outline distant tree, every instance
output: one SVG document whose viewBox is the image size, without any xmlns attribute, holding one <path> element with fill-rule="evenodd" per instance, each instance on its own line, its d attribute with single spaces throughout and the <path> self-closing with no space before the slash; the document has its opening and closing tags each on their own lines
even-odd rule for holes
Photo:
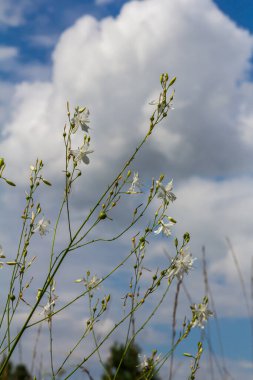
<svg viewBox="0 0 253 380">
<path fill-rule="evenodd" d="M 12 378 L 13 371 L 13 367 L 12 362 L 9 361 L 2 374 L 0 377 L 0 380 L 11 380 Z M 5 357 L 3 357 L 3 359 L 1 361 L 0 365 L 1 367 L 5 360 Z"/>
<path fill-rule="evenodd" d="M 3 373 L 0 377 L 0 380 L 31 380 L 32 378 L 24 364 L 19 364 L 15 366 L 11 363 L 13 362 L 9 362 L 6 367 Z M 2 365 L 5 359 L 6 358 L 3 358 L 0 364 Z"/>
<path fill-rule="evenodd" d="M 16 364 L 13 375 L 13 380 L 31 380 L 31 377 L 25 365 L 23 364 L 18 364 L 17 366 Z"/>
<path fill-rule="evenodd" d="M 136 380 L 145 379 L 144 373 L 146 369 L 142 364 L 140 360 L 140 350 L 138 346 L 133 343 L 129 348 L 126 354 L 123 359 L 119 370 L 116 379 L 119 380 Z M 106 364 L 105 363 L 106 372 L 102 376 L 101 380 L 108 380 L 108 374 L 112 379 L 115 374 L 122 357 L 124 353 L 125 347 L 122 343 L 120 346 L 118 343 L 114 343 L 110 350 L 110 355 Z M 154 376 L 150 376 L 147 378 L 155 380 L 159 380 L 159 376 L 155 375 Z M 149 360 L 145 358 L 146 362 Z M 152 373 L 148 370 L 149 374 Z"/>
</svg>

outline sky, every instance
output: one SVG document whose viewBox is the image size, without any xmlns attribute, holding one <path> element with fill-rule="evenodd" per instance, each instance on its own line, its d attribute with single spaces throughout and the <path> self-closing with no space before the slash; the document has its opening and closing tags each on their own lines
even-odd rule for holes
<svg viewBox="0 0 253 380">
<path fill-rule="evenodd" d="M 246 380 L 252 378 L 252 343 L 250 339 L 249 317 L 240 279 L 226 237 L 230 240 L 239 263 L 242 276 L 249 298 L 253 240 L 252 236 L 253 182 L 252 173 L 253 151 L 253 81 L 252 60 L 253 38 L 253 2 L 244 0 L 149 0 L 137 1 L 109 0 L 64 0 L 60 2 L 45 0 L 20 0 L 17 5 L 13 0 L 1 0 L 0 6 L 0 154 L 7 162 L 6 174 L 18 185 L 14 190 L 1 186 L 0 243 L 9 257 L 16 247 L 20 226 L 17 222 L 21 214 L 29 167 L 37 157 L 43 158 L 45 176 L 53 184 L 52 189 L 44 190 L 41 195 L 44 213 L 54 223 L 63 183 L 62 170 L 64 162 L 62 142 L 62 129 L 66 119 L 66 100 L 73 109 L 77 105 L 89 106 L 93 153 L 89 165 L 82 168 L 83 175 L 75 189 L 71 205 L 73 221 L 76 225 L 134 148 L 145 132 L 152 108 L 149 103 L 159 95 L 159 77 L 162 72 L 168 72 L 171 78 L 176 75 L 174 108 L 138 156 L 132 169 L 138 172 L 146 189 L 152 178 L 164 173 L 167 181 L 174 179 L 174 191 L 177 198 L 169 211 L 178 222 L 172 234 L 180 237 L 187 230 L 191 235 L 190 250 L 198 259 L 186 281 L 196 303 L 204 294 L 201 257 L 205 246 L 209 278 L 222 337 L 222 349 L 219 343 L 216 320 L 210 322 L 214 358 L 231 370 L 234 379 L 239 375 Z M 93 248 L 85 256 L 84 270 L 82 257 L 77 256 L 66 261 L 67 269 L 58 291 L 61 302 L 77 290 L 73 280 L 88 269 L 102 276 L 118 256 L 130 248 L 130 237 L 126 236 L 113 246 Z M 152 342 L 159 340 L 159 350 L 166 348 L 165 332 L 169 319 L 164 306 L 158 324 L 152 324 L 147 335 L 140 337 L 143 349 L 151 350 Z M 155 268 L 168 260 L 164 252 L 172 249 L 166 238 L 160 237 L 150 244 L 149 266 Z M 105 225 L 96 232 L 108 234 L 127 223 L 123 206 L 115 214 L 115 223 Z M 33 249 L 40 257 L 34 267 L 40 282 L 45 262 L 41 238 L 36 237 Z M 120 297 L 125 282 L 121 274 L 108 282 L 108 289 Z M 62 337 L 65 324 L 72 321 L 73 316 L 66 312 L 56 327 L 56 337 Z M 76 319 L 82 319 L 82 306 L 74 308 Z M 112 309 L 107 318 L 108 327 L 113 324 L 112 315 L 119 311 Z M 49 250 L 51 232 L 42 242 Z M 184 295 L 180 301 L 180 312 L 184 314 Z M 22 351 L 32 350 L 32 345 L 26 342 Z M 40 339 L 47 345 L 46 328 Z M 208 362 L 205 358 L 202 371 L 208 371 Z M 126 200 L 126 209 L 132 205 L 132 200 Z M 183 371 L 177 375 L 180 380 L 186 376 Z M 62 344 L 56 343 L 60 356 Z M 180 351 L 175 359 L 181 361 Z M 59 242 L 59 248 L 64 242 L 63 238 Z M 187 350 L 196 348 L 189 344 Z M 63 224 L 63 236 L 66 230 Z"/>
</svg>

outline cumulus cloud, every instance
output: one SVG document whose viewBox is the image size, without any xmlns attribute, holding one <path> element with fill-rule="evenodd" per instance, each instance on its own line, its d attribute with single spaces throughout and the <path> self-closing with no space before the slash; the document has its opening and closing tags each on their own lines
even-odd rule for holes
<svg viewBox="0 0 253 380">
<path fill-rule="evenodd" d="M 166 70 L 172 75 L 177 75 L 175 110 L 170 113 L 167 121 L 157 128 L 151 141 L 137 159 L 136 164 L 144 180 L 149 177 L 156 176 L 162 171 L 187 184 L 181 197 L 195 207 L 183 206 L 189 213 L 194 236 L 205 236 L 204 231 L 221 219 L 225 229 L 228 225 L 221 210 L 229 211 L 228 197 L 232 180 L 226 180 L 227 176 L 251 173 L 252 143 L 249 138 L 252 130 L 250 121 L 253 117 L 250 105 L 252 100 L 252 84 L 248 78 L 253 40 L 249 33 L 239 28 L 223 15 L 210 0 L 192 0 L 186 7 L 184 1 L 148 0 L 144 2 L 131 2 L 125 5 L 117 19 L 107 18 L 99 21 L 89 16 L 84 16 L 62 34 L 53 55 L 53 81 L 24 83 L 17 85 L 8 120 L 2 131 L 1 152 L 5 157 L 16 182 L 21 184 L 28 167 L 39 156 L 47 161 L 49 177 L 58 183 L 63 157 L 61 130 L 66 120 L 65 111 L 66 99 L 73 106 L 77 104 L 88 105 L 91 111 L 92 142 L 95 152 L 91 157 L 91 164 L 84 168 L 86 201 L 90 201 L 111 178 L 112 174 L 133 150 L 138 140 L 148 128 L 147 119 L 153 108 L 147 103 L 159 95 L 158 77 L 160 73 Z M 201 195 L 211 192 L 211 187 L 217 199 L 212 205 L 210 197 L 206 201 L 206 212 L 201 214 L 201 223 L 191 217 L 195 210 L 203 210 L 204 203 L 200 206 Z M 213 178 L 222 177 L 223 181 L 216 180 L 192 182 L 186 178 L 202 176 Z M 84 202 L 81 191 L 76 199 L 76 206 Z M 242 183 L 238 181 L 235 194 L 243 192 Z M 195 190 L 197 203 L 188 200 L 188 193 L 192 198 Z M 232 204 L 238 208 L 242 201 L 239 197 Z M 220 214 L 215 219 L 213 210 L 217 207 Z M 207 243 L 214 247 L 215 241 L 208 239 Z M 188 220 L 186 211 L 181 219 Z M 244 181 L 245 187 L 250 186 L 249 181 Z M 23 157 L 17 161 L 16 157 Z"/>
<path fill-rule="evenodd" d="M 145 121 L 151 110 L 147 110 L 147 103 L 159 92 L 158 80 L 159 74 L 165 70 L 178 76 L 176 91 L 175 110 L 164 127 L 155 136 L 149 157 L 145 154 L 140 157 L 140 164 L 147 173 L 146 159 L 149 159 L 148 174 L 170 167 L 174 176 L 183 177 L 194 174 L 218 176 L 249 171 L 252 155 L 251 142 L 245 140 L 251 129 L 249 123 L 251 112 L 249 108 L 241 113 L 242 105 L 239 98 L 243 96 L 243 86 L 237 83 L 246 83 L 252 48 L 252 38 L 247 32 L 239 29 L 229 20 L 222 15 L 210 1 L 199 2 L 192 0 L 192 4 L 186 7 L 181 3 L 159 1 L 159 6 L 152 1 L 127 3 L 117 19 L 107 18 L 101 21 L 85 16 L 79 20 L 61 36 L 54 53 L 52 92 L 45 100 L 50 106 L 50 113 L 45 109 L 43 115 L 39 112 L 38 126 L 42 123 L 48 126 L 43 128 L 44 135 L 49 132 L 52 119 L 58 129 L 62 123 L 66 99 L 72 104 L 83 103 L 90 105 L 92 123 L 94 127 L 94 142 L 96 150 L 96 162 L 97 170 L 106 173 L 105 164 L 112 164 L 118 161 L 115 157 L 125 157 L 146 127 Z M 22 121 L 16 118 L 8 128 L 15 135 L 14 131 Z M 25 92 L 23 96 L 27 103 L 37 101 Z M 24 139 L 33 139 L 32 135 L 23 130 Z M 247 82 L 247 93 L 251 92 L 251 84 Z M 172 16 L 169 23 L 164 13 Z M 101 144 L 106 142 L 106 149 L 100 149 Z M 17 88 L 19 98 L 23 88 Z M 106 153 L 113 150 L 113 157 Z M 36 90 L 37 83 L 30 84 Z M 242 138 L 241 129 L 245 132 Z M 54 156 L 58 155 L 57 148 Z"/>
<path fill-rule="evenodd" d="M 237 297 L 228 300 L 227 291 L 240 296 L 234 280 L 237 276 L 224 239 L 229 235 L 240 258 L 241 269 L 248 275 L 252 244 L 252 177 L 252 119 L 253 86 L 249 77 L 253 38 L 247 31 L 239 28 L 219 11 L 211 0 L 146 0 L 127 3 L 116 18 L 109 17 L 99 21 L 90 16 L 84 16 L 62 34 L 53 53 L 52 81 L 28 82 L 17 85 L 8 112 L 8 120 L 3 127 L 0 146 L 1 153 L 5 158 L 13 180 L 23 187 L 26 170 L 38 155 L 46 161 L 48 177 L 58 189 L 64 162 L 62 138 L 62 128 L 66 120 L 66 100 L 72 105 L 87 105 L 91 112 L 91 144 L 95 151 L 91 158 L 91 164 L 82 168 L 84 175 L 79 184 L 74 205 L 77 219 L 109 182 L 115 172 L 134 149 L 137 142 L 149 127 L 148 119 L 153 109 L 148 103 L 159 96 L 159 75 L 166 70 L 172 76 L 177 76 L 174 110 L 169 113 L 168 119 L 159 126 L 143 151 L 138 157 L 135 166 L 145 183 L 151 176 L 158 177 L 161 171 L 175 179 L 175 189 L 178 199 L 171 211 L 180 223 L 176 230 L 179 235 L 189 229 L 192 236 L 191 248 L 194 256 L 201 256 L 201 246 L 206 245 L 211 278 L 218 303 L 224 315 L 238 315 Z M 108 256 L 98 260 L 94 265 L 103 267 L 116 255 L 108 250 Z M 191 279 L 197 295 L 203 292 L 198 281 L 194 282 L 196 270 Z M 7 213 L 5 204 L 0 209 Z M 87 258 L 89 265 L 93 259 Z"/>
</svg>

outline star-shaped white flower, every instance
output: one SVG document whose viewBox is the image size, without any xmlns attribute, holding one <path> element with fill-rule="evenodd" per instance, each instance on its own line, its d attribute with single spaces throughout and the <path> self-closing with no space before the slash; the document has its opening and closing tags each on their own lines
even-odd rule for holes
<svg viewBox="0 0 253 380">
<path fill-rule="evenodd" d="M 50 317 L 51 313 L 52 313 L 52 309 L 55 305 L 55 300 L 54 300 L 51 302 L 48 301 L 46 305 L 43 308 L 43 312 L 45 316 L 46 317 Z"/>
<path fill-rule="evenodd" d="M 159 363 L 160 359 L 160 353 L 158 356 L 155 349 L 151 357 L 147 357 L 145 354 L 142 358 L 142 355 L 139 355 L 141 362 L 139 366 L 141 367 L 144 372 L 147 372 L 153 369 L 155 369 L 155 366 Z"/>
<path fill-rule="evenodd" d="M 80 126 L 83 131 L 87 133 L 90 127 L 86 124 L 89 123 L 89 110 L 86 108 L 82 108 L 81 110 L 78 106 L 74 115 L 74 116 L 71 121 L 71 128 L 72 126 L 71 132 L 74 133 L 76 132 L 79 127 Z"/>
<path fill-rule="evenodd" d="M 134 174 L 132 182 L 130 187 L 127 192 L 128 193 L 132 194 L 136 194 L 140 192 L 141 192 L 141 186 L 139 178 L 139 176 L 138 172 L 134 172 Z"/>
<path fill-rule="evenodd" d="M 176 197 L 174 193 L 172 192 L 173 188 L 173 178 L 165 187 L 160 181 L 156 181 L 157 185 L 159 188 L 157 195 L 157 197 L 162 199 L 165 205 L 169 203 L 170 201 L 172 202 L 176 200 Z"/>
<path fill-rule="evenodd" d="M 48 227 L 50 223 L 50 221 L 45 219 L 44 217 L 41 219 L 40 219 L 36 226 L 34 230 L 34 232 L 37 232 L 38 231 L 41 236 L 42 236 L 46 235 L 49 231 L 49 227 Z"/>
<path fill-rule="evenodd" d="M 192 257 L 192 254 L 188 253 L 188 249 L 187 248 L 185 249 L 181 249 L 177 256 L 172 261 L 171 266 L 168 270 L 168 278 L 171 279 L 176 276 L 179 280 L 182 280 L 185 273 L 188 274 L 191 269 L 192 269 L 193 265 L 193 264 L 196 259 Z"/>
<path fill-rule="evenodd" d="M 208 300 L 205 296 L 202 303 L 197 305 L 197 304 L 192 305 L 191 308 L 193 316 L 192 321 L 192 326 L 195 327 L 197 326 L 201 328 L 202 329 L 204 329 L 205 326 L 204 325 L 207 321 L 209 317 L 213 316 L 213 312 L 211 312 L 208 308 Z"/>
<path fill-rule="evenodd" d="M 158 235 L 159 234 L 162 232 L 164 235 L 169 236 L 171 235 L 171 231 L 170 226 L 171 228 L 174 224 L 174 223 L 170 221 L 169 223 L 166 223 L 162 220 L 159 221 L 159 226 L 154 232 L 154 234 Z"/>
<path fill-rule="evenodd" d="M 88 142 L 84 142 L 84 144 L 79 148 L 75 150 L 70 150 L 70 154 L 73 156 L 74 160 L 76 163 L 80 163 L 82 160 L 85 164 L 89 164 L 90 160 L 88 156 L 87 155 L 94 152 L 93 150 L 89 150 L 89 144 Z"/>
<path fill-rule="evenodd" d="M 77 283 L 84 283 L 85 287 L 89 290 L 95 289 L 97 290 L 99 289 L 98 284 L 102 281 L 95 275 L 91 276 L 93 277 L 87 279 L 83 278 L 80 278 L 74 281 Z"/>
<path fill-rule="evenodd" d="M 147 371 L 149 368 L 149 364 L 148 359 L 146 355 L 143 356 L 143 359 L 141 355 L 139 355 L 140 359 L 142 358 L 142 360 L 140 364 L 140 366 L 143 370 Z"/>
<path fill-rule="evenodd" d="M 96 277 L 98 276 L 94 275 L 91 279 L 87 281 L 88 280 L 84 280 L 84 284 L 86 287 L 86 288 L 90 290 L 96 288 L 97 290 L 99 289 L 98 285 L 101 281 L 102 280 Z"/>
</svg>

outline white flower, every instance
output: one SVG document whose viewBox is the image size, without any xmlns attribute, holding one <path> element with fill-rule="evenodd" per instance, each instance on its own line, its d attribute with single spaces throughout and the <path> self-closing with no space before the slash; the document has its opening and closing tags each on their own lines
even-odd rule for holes
<svg viewBox="0 0 253 380">
<path fill-rule="evenodd" d="M 49 228 L 48 227 L 50 223 L 50 221 L 45 219 L 46 218 L 41 218 L 43 219 L 40 219 L 38 223 L 37 224 L 37 225 L 34 230 L 34 232 L 37 232 L 37 230 L 40 234 L 42 236 L 46 235 L 49 231 Z"/>
<path fill-rule="evenodd" d="M 77 107 L 74 116 L 71 121 L 71 128 L 72 126 L 71 132 L 74 133 L 76 132 L 79 127 L 80 126 L 83 131 L 88 133 L 89 128 L 91 128 L 86 124 L 89 123 L 89 110 L 85 108 L 79 109 L 81 108 Z"/>
<path fill-rule="evenodd" d="M 90 280 L 85 280 L 85 279 L 83 280 L 84 284 L 88 290 L 90 290 L 96 288 L 97 290 L 99 289 L 98 285 L 101 281 L 102 280 L 96 277 L 98 276 L 94 275 Z M 81 282 L 77 280 L 76 282 Z"/>
<path fill-rule="evenodd" d="M 188 274 L 188 273 L 192 268 L 193 264 L 196 259 L 197 258 L 193 258 L 191 254 L 187 252 L 187 248 L 185 249 L 181 249 L 177 256 L 172 260 L 171 266 L 168 270 L 168 278 L 170 279 L 174 277 L 175 276 L 180 280 L 182 280 L 185 273 Z"/>
<path fill-rule="evenodd" d="M 157 235 L 160 234 L 162 232 L 164 235 L 169 236 L 171 235 L 171 232 L 170 227 L 174 225 L 174 223 L 172 222 L 166 223 L 161 220 L 159 222 L 160 226 L 153 232 Z"/>
<path fill-rule="evenodd" d="M 50 317 L 50 316 L 52 313 L 52 309 L 55 305 L 55 300 L 54 300 L 51 302 L 48 301 L 46 305 L 43 308 L 43 312 L 45 316 L 46 317 Z"/>
<path fill-rule="evenodd" d="M 142 360 L 140 366 L 143 370 L 145 370 L 149 369 L 149 364 L 148 359 L 146 355 L 144 355 Z M 138 356 L 141 358 L 141 355 Z"/>
<path fill-rule="evenodd" d="M 154 369 L 155 366 L 159 363 L 160 359 L 160 353 L 158 356 L 156 350 L 154 350 L 151 357 L 146 357 L 148 356 L 144 355 L 139 366 L 141 367 L 144 372 L 147 372 Z M 142 357 L 142 355 L 139 355 L 140 360 Z"/>
<path fill-rule="evenodd" d="M 97 287 L 97 286 L 101 280 L 100 278 L 99 280 L 95 274 L 89 281 L 84 281 L 85 286 L 90 289 L 96 287 Z"/>
<path fill-rule="evenodd" d="M 197 326 L 201 328 L 202 329 L 204 329 L 204 325 L 207 321 L 210 316 L 213 316 L 213 314 L 208 308 L 208 300 L 205 296 L 202 303 L 197 305 L 197 304 L 192 305 L 191 308 L 193 316 L 192 317 L 192 327 L 196 327 Z"/>
<path fill-rule="evenodd" d="M 128 191 L 126 192 L 132 194 L 138 194 L 136 193 L 141 192 L 141 185 L 139 180 L 139 176 L 138 172 L 134 172 L 134 174 L 132 182 L 130 187 Z M 140 191 L 136 191 L 136 187 L 138 190 Z"/>
<path fill-rule="evenodd" d="M 70 150 L 70 154 L 74 157 L 74 161 L 78 163 L 80 163 L 80 161 L 82 161 L 86 164 L 89 164 L 90 161 L 87 155 L 94 152 L 92 151 L 94 150 L 89 150 L 89 144 L 88 142 L 84 142 L 84 144 L 79 148 L 75 150 Z"/>
<path fill-rule="evenodd" d="M 165 187 L 160 181 L 156 181 L 157 185 L 159 188 L 159 190 L 157 194 L 157 197 L 162 199 L 165 205 L 169 203 L 170 200 L 172 202 L 176 200 L 176 197 L 173 192 L 172 194 L 173 184 L 173 178 Z"/>
<path fill-rule="evenodd" d="M 149 103 L 151 105 L 156 105 L 159 113 L 163 113 L 163 112 L 167 106 L 167 110 L 168 109 L 174 110 L 174 108 L 171 103 L 166 103 L 166 99 L 162 93 L 161 93 L 159 97 L 159 100 L 154 100 Z"/>
</svg>

